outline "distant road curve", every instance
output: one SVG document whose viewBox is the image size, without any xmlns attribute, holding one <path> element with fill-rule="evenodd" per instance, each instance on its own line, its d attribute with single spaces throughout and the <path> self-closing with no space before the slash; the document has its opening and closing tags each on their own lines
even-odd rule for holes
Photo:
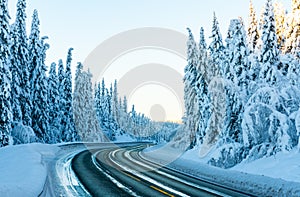
<svg viewBox="0 0 300 197">
<path fill-rule="evenodd" d="M 212 183 L 189 176 L 159 165 L 144 159 L 138 153 L 150 144 L 140 143 L 135 143 L 133 144 L 121 144 L 118 146 L 105 146 L 102 148 L 100 146 L 87 150 L 81 152 L 74 157 L 71 164 L 74 171 L 78 179 L 81 183 L 92 196 L 168 196 L 170 197 L 177 196 L 252 196 L 253 195 L 225 187 L 218 184 Z"/>
</svg>

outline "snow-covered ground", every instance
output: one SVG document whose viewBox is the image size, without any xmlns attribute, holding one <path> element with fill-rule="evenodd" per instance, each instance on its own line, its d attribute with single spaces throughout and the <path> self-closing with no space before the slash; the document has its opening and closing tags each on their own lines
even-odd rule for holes
<svg viewBox="0 0 300 197">
<path fill-rule="evenodd" d="M 207 165 L 207 159 L 198 157 L 199 153 L 197 149 L 191 150 L 185 153 L 171 147 L 170 144 L 162 144 L 146 149 L 142 154 L 144 157 L 174 169 L 209 181 L 216 182 L 229 187 L 250 192 L 257 195 L 272 196 L 300 196 L 300 154 L 297 149 L 289 153 L 279 153 L 272 157 L 264 158 L 250 162 L 244 162 L 230 169 L 225 170 Z M 73 147 L 53 145 L 32 144 L 28 145 L 22 145 L 6 147 L 0 149 L 0 192 L 1 196 L 39 196 L 45 188 L 45 183 L 56 182 L 62 177 L 57 178 L 53 177 L 57 172 L 57 164 L 53 165 L 53 162 L 57 163 L 57 159 L 70 152 L 79 151 L 83 148 L 77 145 Z M 61 183 L 61 186 L 52 186 L 47 190 L 62 190 L 55 193 L 60 193 L 67 190 L 62 185 L 68 186 L 68 183 Z M 47 181 L 47 174 L 52 180 Z M 53 167 L 53 169 L 49 168 L 49 162 Z M 118 140 L 127 141 L 123 138 Z"/>
<path fill-rule="evenodd" d="M 43 189 L 46 180 L 47 174 L 47 166 L 45 162 L 44 158 L 54 158 L 59 148 L 53 145 L 31 144 L 29 145 L 22 145 L 5 147 L 0 149 L 0 159 L 1 163 L 0 168 L 0 192 L 1 196 L 39 196 Z"/>
<path fill-rule="evenodd" d="M 174 169 L 212 182 L 216 182 L 231 188 L 249 192 L 261 196 L 300 196 L 300 153 L 296 150 L 289 153 L 280 153 L 273 157 L 264 158 L 248 163 L 244 162 L 230 169 L 223 169 L 214 167 L 206 164 L 207 159 L 198 157 L 199 153 L 199 150 L 195 149 L 182 154 L 179 150 L 171 147 L 170 144 L 163 144 L 146 149 L 141 155 L 146 158 Z"/>
<path fill-rule="evenodd" d="M 114 142 L 122 143 L 123 142 L 136 142 L 136 139 L 132 138 L 130 135 L 126 134 L 120 135 L 118 134 L 114 137 L 116 138 Z"/>
<path fill-rule="evenodd" d="M 252 174 L 255 174 L 267 176 L 275 178 L 280 178 L 288 181 L 299 182 L 300 184 L 300 153 L 297 149 L 287 153 L 280 152 L 274 156 L 260 159 L 247 163 L 249 162 L 243 162 L 232 168 L 232 170 L 235 170 Z"/>
</svg>

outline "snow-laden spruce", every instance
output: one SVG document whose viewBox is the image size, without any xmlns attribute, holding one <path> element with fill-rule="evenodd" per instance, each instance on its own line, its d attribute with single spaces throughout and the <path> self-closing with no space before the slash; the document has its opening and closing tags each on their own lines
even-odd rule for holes
<svg viewBox="0 0 300 197">
<path fill-rule="evenodd" d="M 99 142 L 104 141 L 104 136 L 100 128 L 100 126 L 96 116 L 96 112 L 94 106 L 92 84 L 91 80 L 92 76 L 90 72 L 82 71 L 83 65 L 80 63 L 78 63 L 75 80 L 75 84 L 73 100 L 73 105 L 75 125 L 81 141 L 95 142 Z"/>
<path fill-rule="evenodd" d="M 11 69 L 10 52 L 9 48 L 10 44 L 10 37 L 9 16 L 8 9 L 7 0 L 0 0 L 0 10 L 1 8 L 0 17 L 0 115 L 1 113 L 0 120 L 0 147 L 4 146 L 9 145 L 10 141 L 11 125 L 13 119 L 12 115 L 11 100 Z"/>
<path fill-rule="evenodd" d="M 62 130 L 62 140 L 65 141 L 69 142 L 76 141 L 78 138 L 77 131 L 76 133 L 73 114 L 72 101 L 72 77 L 71 70 L 72 54 L 73 48 L 70 48 L 68 52 L 66 64 L 66 68 L 65 70 L 63 83 L 65 102 L 65 108 L 64 106 L 65 113 L 62 119 L 63 128 L 61 128 Z"/>
<path fill-rule="evenodd" d="M 249 49 L 251 53 L 255 52 L 257 49 L 260 36 L 259 37 L 258 24 L 255 10 L 254 9 L 252 0 L 250 0 L 250 4 L 249 7 L 250 11 L 249 16 L 248 36 L 248 43 Z"/>
<path fill-rule="evenodd" d="M 59 111 L 60 113 L 59 104 L 59 100 L 58 81 L 58 77 L 56 71 L 56 63 L 52 63 L 50 67 L 49 75 L 48 80 L 48 97 L 49 117 L 49 130 L 48 130 L 50 137 L 50 143 L 56 143 L 60 142 L 61 138 L 60 128 L 61 124 L 60 125 L 61 121 Z"/>
<path fill-rule="evenodd" d="M 47 66 L 45 65 L 46 51 L 49 47 L 49 45 L 43 42 L 45 38 L 40 38 L 40 34 L 39 27 L 40 24 L 38 16 L 38 12 L 35 10 L 33 15 L 33 19 L 32 23 L 31 32 L 29 39 L 29 49 L 30 59 L 29 59 L 31 71 L 31 78 L 30 76 L 31 83 L 31 87 L 32 91 L 31 96 L 32 104 L 34 107 L 32 110 L 32 127 L 38 138 L 41 142 L 49 143 L 50 139 L 50 136 L 48 132 L 49 120 L 48 97 L 48 85 L 46 75 Z"/>
</svg>

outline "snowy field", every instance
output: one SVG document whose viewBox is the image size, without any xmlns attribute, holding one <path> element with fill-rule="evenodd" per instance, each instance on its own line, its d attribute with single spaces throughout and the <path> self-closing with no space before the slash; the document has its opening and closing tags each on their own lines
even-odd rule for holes
<svg viewBox="0 0 300 197">
<path fill-rule="evenodd" d="M 300 153 L 296 150 L 289 153 L 280 153 L 273 157 L 264 158 L 248 163 L 244 162 L 232 168 L 227 170 L 210 166 L 206 164 L 207 160 L 205 157 L 200 159 L 198 150 L 194 149 L 180 155 L 180 151 L 172 148 L 167 144 L 163 145 L 160 145 L 146 149 L 141 155 L 146 158 L 162 164 L 173 169 L 213 182 L 219 183 L 225 186 L 252 193 L 261 196 L 261 195 L 268 196 L 300 196 Z"/>
<path fill-rule="evenodd" d="M 51 145 L 33 144 L 28 145 L 22 145 L 5 147 L 0 149 L 0 158 L 1 162 L 0 169 L 0 193 L 2 197 L 9 196 L 7 197 L 18 196 L 39 196 L 43 189 L 46 180 L 47 174 L 47 167 L 45 161 L 54 158 L 59 149 L 57 146 Z"/>
</svg>

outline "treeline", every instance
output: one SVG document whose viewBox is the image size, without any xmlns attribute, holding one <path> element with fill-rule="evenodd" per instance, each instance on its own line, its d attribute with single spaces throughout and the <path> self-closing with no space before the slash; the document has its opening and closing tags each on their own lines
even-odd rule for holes
<svg viewBox="0 0 300 197">
<path fill-rule="evenodd" d="M 299 145 L 300 127 L 300 80 L 300 1 L 293 0 L 291 12 L 287 13 L 281 4 L 273 4 L 271 0 L 267 0 L 259 21 L 251 1 L 250 6 L 249 26 L 247 32 L 242 18 L 231 20 L 225 43 L 223 42 L 216 16 L 214 15 L 212 31 L 210 36 L 211 42 L 207 47 L 205 40 L 204 31 L 201 27 L 199 44 L 196 43 L 190 29 L 188 29 L 189 37 L 187 44 L 187 51 L 188 63 L 185 69 L 184 85 L 185 107 L 185 113 L 181 135 L 177 136 L 177 146 L 190 149 L 198 148 L 201 156 L 206 156 L 209 152 L 209 164 L 226 168 L 231 167 L 245 159 L 249 160 L 272 155 L 280 151 L 288 151 Z"/>
<path fill-rule="evenodd" d="M 0 5 L 1 9 L 0 16 L 0 97 L 0 147 L 12 144 L 18 144 L 34 142 L 53 143 L 80 141 L 101 141 L 116 140 L 116 136 L 120 136 L 126 134 L 133 139 L 139 140 L 163 140 L 167 139 L 165 130 L 162 137 L 154 131 L 161 129 L 160 123 L 154 123 L 143 114 L 136 112 L 133 105 L 131 111 L 127 111 L 127 98 L 122 99 L 118 97 L 117 86 L 117 81 L 107 89 L 105 86 L 104 80 L 93 89 L 91 79 L 92 75 L 88 72 L 82 71 L 83 65 L 79 63 L 77 69 L 75 79 L 75 87 L 73 93 L 71 68 L 72 58 L 72 48 L 69 49 L 65 65 L 62 60 L 58 60 L 58 64 L 52 63 L 48 72 L 48 68 L 45 63 L 46 57 L 46 52 L 49 48 L 49 44 L 45 42 L 48 37 L 41 37 L 39 28 L 40 24 L 37 10 L 34 11 L 32 18 L 31 30 L 29 36 L 27 36 L 26 25 L 26 0 L 18 0 L 17 7 L 16 18 L 14 23 L 10 25 L 7 0 L 0 0 Z M 169 125 L 176 125 L 169 122 Z"/>
<path fill-rule="evenodd" d="M 117 84 L 117 80 L 107 88 L 103 79 L 101 83 L 96 84 L 93 91 L 91 82 L 92 74 L 88 71 L 83 71 L 83 66 L 80 62 L 77 67 L 73 100 L 75 124 L 82 141 L 115 141 L 119 137 L 125 136 L 129 137 L 133 140 L 149 140 L 157 142 L 166 142 L 171 140 L 170 136 L 174 133 L 178 125 L 174 123 L 165 123 L 153 122 L 143 114 L 137 112 L 134 105 L 132 106 L 130 111 L 128 111 L 128 105 L 126 96 L 122 98 L 118 96 Z"/>
</svg>

